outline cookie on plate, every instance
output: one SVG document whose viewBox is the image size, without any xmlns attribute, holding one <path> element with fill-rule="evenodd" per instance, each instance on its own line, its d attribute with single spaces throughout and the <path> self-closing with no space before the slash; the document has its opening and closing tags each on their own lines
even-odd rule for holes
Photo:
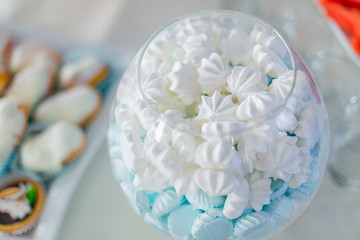
<svg viewBox="0 0 360 240">
<path fill-rule="evenodd" d="M 48 174 L 54 174 L 58 172 L 62 169 L 62 166 L 71 162 L 82 153 L 86 145 L 86 138 L 83 130 L 78 125 L 65 121 L 61 121 L 52 125 L 40 134 L 29 137 L 20 148 L 20 164 L 27 170 Z"/>
<path fill-rule="evenodd" d="M 0 63 L 0 95 L 1 95 L 9 84 L 11 80 L 11 76 L 10 73 L 5 65 L 1 65 Z"/>
<path fill-rule="evenodd" d="M 79 85 L 65 91 L 60 92 L 50 97 L 41 103 L 39 105 L 35 112 L 34 116 L 34 120 L 40 122 L 53 122 L 61 120 L 65 120 L 84 126 L 90 122 L 97 114 L 100 109 L 101 105 L 101 97 L 99 93 L 93 88 L 89 86 L 85 85 Z"/>
<path fill-rule="evenodd" d="M 41 184 L 27 177 L 18 175 L 10 175 L 2 179 L 0 186 L 0 231 L 7 234 L 18 235 L 25 233 L 35 226 L 40 216 L 45 200 L 45 193 Z"/>
<path fill-rule="evenodd" d="M 6 92 L 6 95 L 14 97 L 28 106 L 30 110 L 41 100 L 47 96 L 52 92 L 54 85 L 54 80 L 52 76 L 52 71 L 49 67 L 39 63 L 37 63 L 27 67 L 16 74 Z"/>
<path fill-rule="evenodd" d="M 0 133 L 1 137 L 0 150 L 0 176 L 5 173 L 10 163 L 10 156 L 16 146 L 20 144 L 25 134 L 27 126 L 28 114 L 28 110 L 26 106 L 21 104 L 15 100 L 10 98 L 0 98 Z"/>
<path fill-rule="evenodd" d="M 18 72 L 23 69 L 35 63 L 41 63 L 45 65 L 51 69 L 54 76 L 62 61 L 61 55 L 57 51 L 50 47 L 44 44 L 38 42 L 32 41 L 25 41 L 14 47 L 13 52 L 12 52 L 9 64 L 10 70 L 14 73 Z"/>
<path fill-rule="evenodd" d="M 59 72 L 59 83 L 60 87 L 64 88 L 68 88 L 77 85 L 84 84 L 92 86 L 95 86 L 104 80 L 108 76 L 109 69 L 105 62 L 95 56 L 89 55 L 64 64 Z"/>
<path fill-rule="evenodd" d="M 0 29 L 0 64 L 7 66 L 7 65 L 9 61 L 14 44 L 14 39 L 9 32 L 4 29 Z"/>
</svg>

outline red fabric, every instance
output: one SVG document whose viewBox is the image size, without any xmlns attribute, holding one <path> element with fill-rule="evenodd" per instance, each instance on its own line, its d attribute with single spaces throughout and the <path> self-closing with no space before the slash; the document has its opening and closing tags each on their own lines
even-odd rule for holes
<svg viewBox="0 0 360 240">
<path fill-rule="evenodd" d="M 319 0 L 319 3 L 325 8 L 327 16 L 335 21 L 344 31 L 348 36 L 354 50 L 360 55 L 360 0 Z"/>
</svg>

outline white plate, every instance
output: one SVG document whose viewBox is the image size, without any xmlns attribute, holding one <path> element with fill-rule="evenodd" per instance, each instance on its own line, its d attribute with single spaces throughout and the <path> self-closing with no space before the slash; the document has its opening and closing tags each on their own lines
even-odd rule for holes
<svg viewBox="0 0 360 240">
<path fill-rule="evenodd" d="M 83 49 L 88 49 L 97 53 L 102 54 L 109 60 L 117 75 L 115 81 L 112 81 L 105 94 L 103 100 L 103 105 L 101 111 L 91 124 L 86 128 L 87 142 L 87 146 L 82 155 L 54 180 L 50 184 L 47 193 L 45 205 L 38 225 L 30 232 L 22 236 L 16 237 L 16 239 L 23 240 L 35 239 L 38 240 L 50 240 L 55 239 L 61 226 L 63 218 L 72 195 L 80 179 L 98 148 L 105 138 L 108 124 L 108 117 L 113 98 L 114 98 L 118 83 L 123 72 L 129 63 L 132 56 L 132 51 L 114 47 L 107 47 L 96 45 L 86 44 L 74 41 L 38 30 L 24 26 L 20 26 L 9 22 L 1 22 L 0 26 L 8 29 L 20 40 L 24 38 L 30 38 L 38 40 L 48 44 L 56 49 L 63 55 L 70 50 Z M 0 236 L 1 240 L 14 240 L 15 237 L 4 236 Z"/>
</svg>

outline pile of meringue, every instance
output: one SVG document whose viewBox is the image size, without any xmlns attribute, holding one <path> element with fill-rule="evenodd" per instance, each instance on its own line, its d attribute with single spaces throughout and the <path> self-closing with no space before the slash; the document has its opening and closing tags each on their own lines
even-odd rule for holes
<svg viewBox="0 0 360 240">
<path fill-rule="evenodd" d="M 181 21 L 179 29 L 158 34 L 146 49 L 141 62 L 141 90 L 137 84 L 134 69 L 129 69 L 119 86 L 118 95 L 119 102 L 115 107 L 115 117 L 119 136 L 113 133 L 113 141 L 118 141 L 121 148 L 115 144 L 110 150 L 112 157 L 121 150 L 123 168 L 117 168 L 124 181 L 132 186 L 129 196 L 130 201 L 137 201 L 134 191 L 151 195 L 149 207 L 141 208 L 138 212 L 159 217 L 171 214 L 171 210 L 159 213 L 158 201 L 162 202 L 162 210 L 171 197 L 164 197 L 164 193 L 175 191 L 178 197 L 185 196 L 185 200 L 173 206 L 173 210 L 182 204 L 190 204 L 195 211 L 200 211 L 200 215 L 195 219 L 192 234 L 196 237 L 197 228 L 195 224 L 202 214 L 209 214 L 210 209 L 217 209 L 217 218 L 221 216 L 231 220 L 253 213 L 262 212 L 267 208 L 271 214 L 271 201 L 282 198 L 291 198 L 292 191 L 304 186 L 311 181 L 316 186 L 318 180 L 309 179 L 314 166 L 320 167 L 316 159 L 324 121 L 322 108 L 310 89 L 310 80 L 304 72 L 291 70 L 292 66 L 287 49 L 280 39 L 270 30 L 257 24 L 248 34 L 244 29 L 230 28 L 227 19 L 195 19 Z M 180 238 L 185 237 L 176 234 L 172 232 L 173 236 Z M 294 192 L 294 196 L 300 199 L 300 195 Z M 124 192 L 129 192 L 124 184 Z M 291 205 L 288 210 L 292 211 Z"/>
</svg>

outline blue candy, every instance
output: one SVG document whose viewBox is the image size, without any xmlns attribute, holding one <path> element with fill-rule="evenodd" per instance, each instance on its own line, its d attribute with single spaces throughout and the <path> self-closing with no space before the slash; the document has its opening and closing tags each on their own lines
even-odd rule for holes
<svg viewBox="0 0 360 240">
<path fill-rule="evenodd" d="M 113 172 L 114 175 L 118 181 L 131 181 L 134 179 L 134 175 L 129 172 L 126 167 L 123 161 L 123 160 L 115 158 L 116 159 L 112 158 L 111 163 L 111 168 Z"/>
<path fill-rule="evenodd" d="M 168 228 L 170 232 L 173 237 L 183 239 L 187 237 L 191 237 L 191 230 L 193 223 L 194 219 L 198 217 L 203 212 L 201 211 L 196 209 L 194 210 L 192 206 L 188 204 L 185 204 L 180 206 L 171 212 L 169 213 L 168 222 Z"/>
<path fill-rule="evenodd" d="M 287 197 L 285 196 L 281 196 L 283 197 L 278 198 L 275 200 L 270 202 L 270 204 L 264 207 L 263 211 L 270 213 L 275 220 L 276 222 L 276 227 L 280 226 L 281 225 L 285 222 L 291 219 L 289 217 L 292 212 L 293 212 L 294 208 L 292 201 Z"/>
<path fill-rule="evenodd" d="M 299 187 L 294 189 L 290 188 L 286 191 L 286 196 L 293 199 L 300 201 L 306 201 L 310 199 L 314 193 L 323 175 L 323 171 L 320 164 L 317 160 L 313 160 L 310 165 L 310 169 L 312 169 L 312 170 L 309 175 L 308 178 L 307 182 L 306 182 Z"/>
<path fill-rule="evenodd" d="M 258 212 L 254 212 L 239 218 L 235 221 L 234 225 L 234 229 L 233 238 L 238 239 L 250 240 L 251 239 L 258 239 L 262 238 L 266 236 L 274 230 L 275 224 L 275 219 L 267 212 L 260 211 Z"/>
<path fill-rule="evenodd" d="M 215 208 L 207 211 L 195 219 L 192 227 L 191 232 L 195 239 L 202 240 L 223 240 L 228 239 L 231 235 L 233 231 L 233 223 L 223 215 L 221 209 Z"/>
<path fill-rule="evenodd" d="M 199 190 L 197 195 L 193 195 L 189 193 L 185 194 L 186 198 L 191 205 L 195 208 L 205 210 L 212 208 L 219 208 L 223 207 L 225 202 L 226 198 L 225 196 L 221 196 L 211 197 L 203 191 L 201 190 Z"/>
<path fill-rule="evenodd" d="M 12 164 L 17 156 L 17 151 L 13 151 L 10 155 L 4 162 L 0 164 L 0 179 L 3 176 L 9 171 Z"/>
<path fill-rule="evenodd" d="M 285 181 L 278 179 L 276 180 L 272 180 L 271 186 L 272 194 L 270 196 L 270 200 L 273 200 L 278 198 L 282 196 L 286 191 L 288 187 L 287 183 L 283 182 Z"/>
<path fill-rule="evenodd" d="M 150 211 L 150 200 L 147 194 L 146 193 L 135 186 L 133 184 L 131 181 L 126 181 L 121 183 L 121 187 L 132 206 L 138 214 L 141 214 L 146 213 Z"/>
<path fill-rule="evenodd" d="M 185 202 L 185 198 L 184 195 L 180 196 L 178 196 L 176 192 L 173 188 L 170 188 L 160 193 L 154 200 L 152 208 L 152 214 L 157 217 L 163 216 L 164 215 L 170 212 Z"/>
<path fill-rule="evenodd" d="M 169 235 L 169 231 L 167 226 L 168 222 L 168 215 L 165 215 L 160 217 L 156 217 L 154 216 L 150 213 L 146 213 L 144 219 L 148 224 L 152 226 L 156 229 L 167 235 Z"/>
</svg>

